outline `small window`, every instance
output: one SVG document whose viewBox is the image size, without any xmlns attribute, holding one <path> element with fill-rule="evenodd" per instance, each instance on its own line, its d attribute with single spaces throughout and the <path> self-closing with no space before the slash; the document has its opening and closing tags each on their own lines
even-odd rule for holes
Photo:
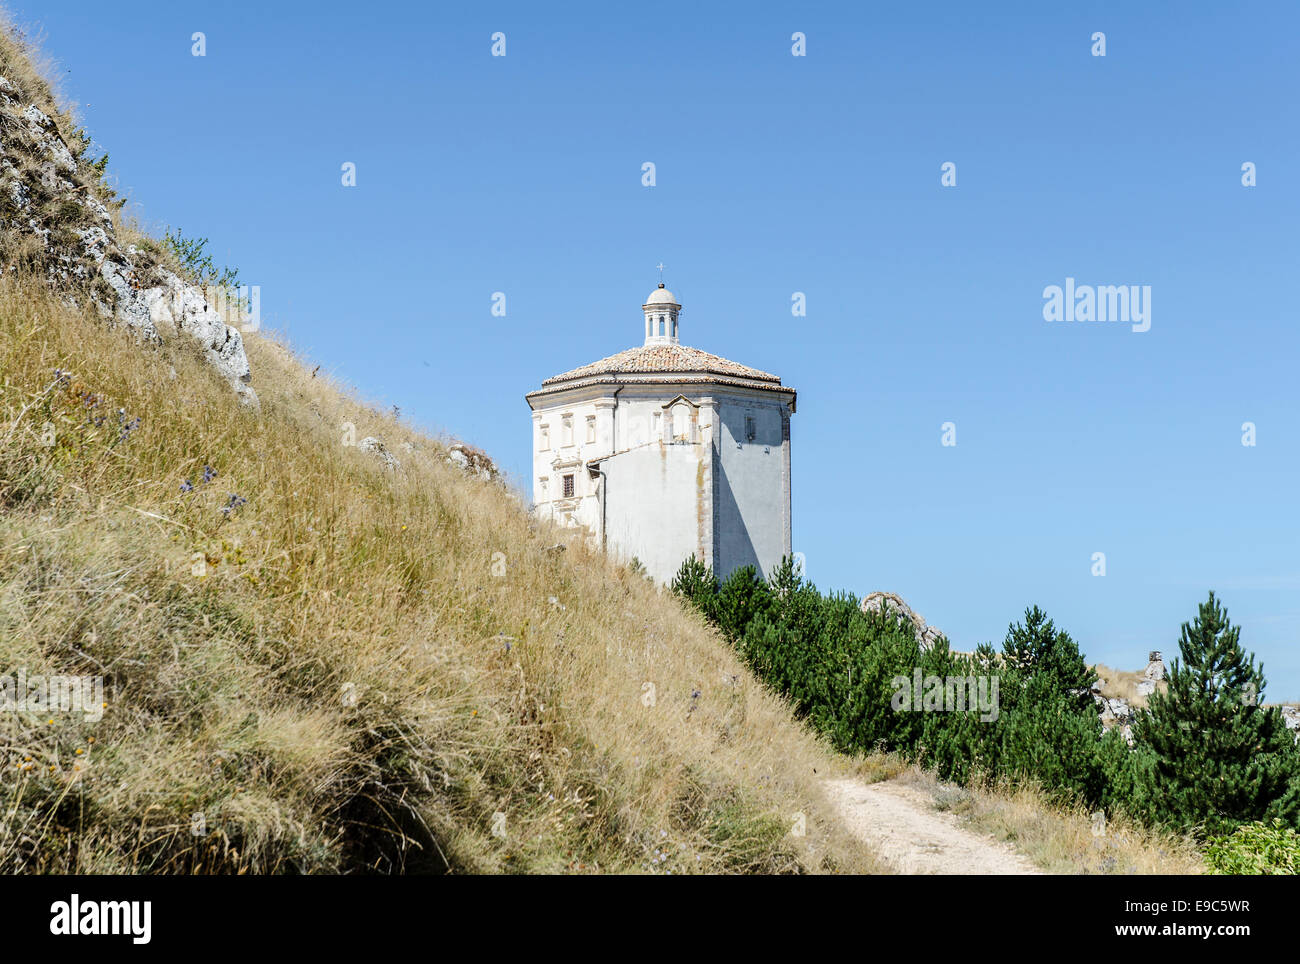
<svg viewBox="0 0 1300 964">
<path fill-rule="evenodd" d="M 662 314 L 659 318 L 659 335 L 663 337 L 666 333 L 665 324 L 665 318 Z"/>
<path fill-rule="evenodd" d="M 573 421 L 572 416 L 564 416 L 562 420 L 562 446 L 571 446 L 574 444 L 573 433 Z"/>
<path fill-rule="evenodd" d="M 595 416 L 587 416 L 586 421 L 586 444 L 594 444 L 596 440 L 596 420 Z"/>
<path fill-rule="evenodd" d="M 753 442 L 756 436 L 755 418 L 747 416 L 744 421 L 744 436 L 746 441 Z"/>
<path fill-rule="evenodd" d="M 673 421 L 672 431 L 674 439 L 685 439 L 688 431 L 689 408 L 684 404 L 679 403 L 672 409 Z"/>
<path fill-rule="evenodd" d="M 541 478 L 539 481 L 539 485 L 540 501 L 548 501 L 549 495 L 549 480 L 545 478 Z"/>
<path fill-rule="evenodd" d="M 567 474 L 563 476 L 563 497 L 570 498 L 574 496 L 574 474 Z"/>
<path fill-rule="evenodd" d="M 548 451 L 550 447 L 549 425 L 544 424 L 540 426 L 540 439 L 539 446 L 541 451 Z"/>
<path fill-rule="evenodd" d="M 661 427 L 661 413 L 656 411 L 652 416 L 652 434 L 653 438 L 658 439 L 662 438 Z"/>
</svg>

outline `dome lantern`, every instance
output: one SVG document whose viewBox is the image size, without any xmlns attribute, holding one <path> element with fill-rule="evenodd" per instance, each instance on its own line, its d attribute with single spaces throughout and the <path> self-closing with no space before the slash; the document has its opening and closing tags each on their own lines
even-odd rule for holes
<svg viewBox="0 0 1300 964">
<path fill-rule="evenodd" d="M 678 344 L 678 318 L 681 306 L 676 300 L 674 295 L 660 282 L 655 290 L 651 292 L 643 306 L 645 321 L 645 345 L 668 344 Z"/>
</svg>

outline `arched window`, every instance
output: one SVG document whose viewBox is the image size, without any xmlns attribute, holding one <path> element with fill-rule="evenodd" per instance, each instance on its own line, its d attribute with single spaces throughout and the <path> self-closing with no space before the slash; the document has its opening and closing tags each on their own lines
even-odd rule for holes
<svg viewBox="0 0 1300 964">
<path fill-rule="evenodd" d="M 659 317 L 659 335 L 662 336 L 666 335 L 665 324 L 665 317 L 661 314 Z"/>
</svg>

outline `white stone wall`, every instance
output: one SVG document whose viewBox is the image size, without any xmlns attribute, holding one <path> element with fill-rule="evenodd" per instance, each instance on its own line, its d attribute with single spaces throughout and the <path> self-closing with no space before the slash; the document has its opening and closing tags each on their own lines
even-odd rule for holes
<svg viewBox="0 0 1300 964">
<path fill-rule="evenodd" d="M 532 424 L 533 468 L 532 488 L 534 505 L 540 515 L 552 518 L 560 524 L 584 525 L 594 529 L 599 523 L 597 486 L 590 478 L 585 464 L 588 460 L 612 451 L 610 408 L 602 404 L 599 396 L 580 397 L 553 404 L 533 413 Z M 563 491 L 564 475 L 573 475 L 574 496 L 566 498 Z M 566 417 L 571 421 L 571 437 L 567 437 L 564 425 Z M 589 419 L 593 421 L 594 441 L 588 430 Z"/>
<path fill-rule="evenodd" d="M 707 445 L 656 441 L 620 454 L 602 463 L 609 487 L 606 508 L 606 549 L 625 563 L 635 556 L 657 582 L 669 583 L 685 558 L 693 553 L 708 560 L 710 554 L 707 506 L 711 484 L 711 450 Z"/>
<path fill-rule="evenodd" d="M 735 568 L 754 564 L 764 577 L 791 551 L 789 461 L 789 439 L 784 437 L 782 413 L 789 410 L 778 398 L 722 395 L 717 398 L 719 410 L 718 449 L 720 466 L 715 487 L 716 540 L 714 570 L 723 579 Z M 752 420 L 753 438 L 747 437 L 747 418 Z"/>
<path fill-rule="evenodd" d="M 630 387 L 620 394 L 616 417 L 614 451 L 624 451 L 659 441 L 673 441 L 673 411 L 664 407 L 679 395 L 677 391 L 647 394 L 645 389 Z M 708 431 L 707 419 L 697 414 L 696 430 L 702 438 Z M 684 428 L 687 439 L 692 440 L 689 411 L 699 411 L 688 404 L 683 406 L 688 414 Z M 699 396 L 682 392 L 691 403 L 699 404 Z"/>
<path fill-rule="evenodd" d="M 763 391 L 719 390 L 717 386 L 628 385 L 615 394 L 603 386 L 545 400 L 532 418 L 534 512 L 559 524 L 586 526 L 610 553 L 625 563 L 635 556 L 658 582 L 669 582 L 685 559 L 694 552 L 723 577 L 739 566 L 754 564 L 765 576 L 790 550 L 789 441 L 783 428 L 783 412 L 788 426 L 788 402 Z M 604 478 L 591 478 L 586 463 L 598 457 Z M 563 497 L 563 475 L 574 475 L 574 496 Z M 563 418 L 572 419 L 572 444 L 567 444 Z M 594 418 L 594 441 L 588 441 L 587 418 Z M 747 419 L 752 419 L 753 438 L 747 438 Z M 549 429 L 544 445 L 542 427 Z"/>
</svg>

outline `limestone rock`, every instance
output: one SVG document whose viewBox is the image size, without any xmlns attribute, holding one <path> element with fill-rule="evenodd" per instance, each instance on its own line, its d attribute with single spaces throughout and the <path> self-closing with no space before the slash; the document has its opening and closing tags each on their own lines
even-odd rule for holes
<svg viewBox="0 0 1300 964">
<path fill-rule="evenodd" d="M 89 160 L 74 154 L 57 119 L 28 98 L 34 96 L 9 79 L 0 76 L 0 207 L 0 225 L 5 231 L 37 238 L 41 251 L 38 260 L 50 284 L 68 292 L 71 301 L 94 304 L 104 316 L 124 325 L 144 344 L 159 344 L 169 335 L 182 333 L 200 342 L 206 358 L 234 389 L 243 403 L 256 407 L 258 397 L 250 384 L 251 371 L 239 329 L 229 326 L 203 289 L 156 265 L 156 258 L 131 247 L 123 250 L 117 239 L 114 218 L 105 203 L 96 194 L 101 191 L 99 175 Z M 38 196 L 54 195 L 59 201 L 59 221 L 67 227 L 43 223 L 45 216 L 31 203 L 34 192 Z M 0 250 L 0 270 L 15 271 L 15 264 L 6 264 Z"/>
<path fill-rule="evenodd" d="M 1149 662 L 1144 672 L 1144 679 L 1157 682 L 1165 680 L 1165 667 L 1163 661 L 1161 652 L 1157 651 L 1153 651 L 1149 653 Z"/>
<path fill-rule="evenodd" d="M 449 446 L 447 461 L 452 464 L 457 466 L 468 474 L 475 476 L 485 481 L 492 481 L 499 478 L 499 469 L 488 455 L 480 450 L 461 442 L 455 442 Z"/>
<path fill-rule="evenodd" d="M 922 650 L 927 650 L 935 644 L 942 635 L 942 632 L 935 627 L 927 625 L 921 632 L 920 642 Z"/>
<path fill-rule="evenodd" d="M 386 468 L 393 470 L 400 468 L 400 464 L 397 459 L 388 452 L 384 444 L 379 438 L 371 436 L 361 439 L 357 444 L 357 448 L 361 451 L 375 456 L 383 462 Z"/>
<path fill-rule="evenodd" d="M 922 650 L 929 650 L 944 633 L 936 627 L 928 626 L 921 615 L 913 611 L 899 595 L 889 592 L 877 591 L 868 594 L 861 600 L 860 609 L 864 614 L 887 611 L 897 616 L 900 620 L 911 624 L 916 639 Z"/>
<path fill-rule="evenodd" d="M 1128 701 L 1120 698 L 1107 699 L 1107 709 L 1112 718 L 1118 721 L 1126 721 L 1130 719 L 1132 715 L 1132 710 Z"/>
<path fill-rule="evenodd" d="M 1284 723 L 1288 729 L 1292 732 L 1297 742 L 1300 743 L 1300 706 L 1288 705 L 1280 707 Z"/>
</svg>

